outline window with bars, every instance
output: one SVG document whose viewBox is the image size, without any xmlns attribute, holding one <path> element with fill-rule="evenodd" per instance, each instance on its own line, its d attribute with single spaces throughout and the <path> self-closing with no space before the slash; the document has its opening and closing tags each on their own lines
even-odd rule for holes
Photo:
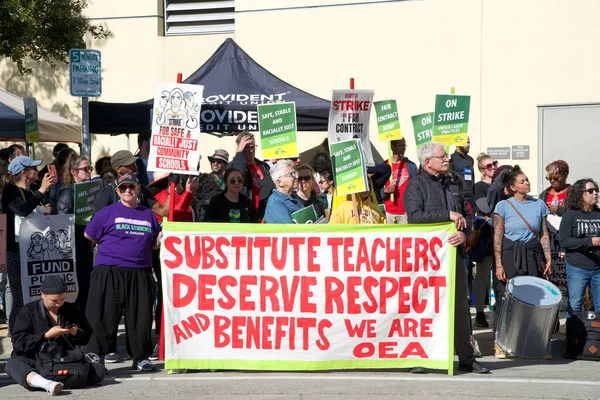
<svg viewBox="0 0 600 400">
<path fill-rule="evenodd" d="M 235 0 L 164 0 L 165 35 L 179 35 L 198 34 L 221 33 L 233 32 L 235 27 Z"/>
</svg>

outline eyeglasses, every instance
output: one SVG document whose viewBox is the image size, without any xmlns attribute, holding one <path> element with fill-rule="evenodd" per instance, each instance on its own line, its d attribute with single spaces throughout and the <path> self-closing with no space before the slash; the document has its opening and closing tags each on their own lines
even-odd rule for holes
<svg viewBox="0 0 600 400">
<path fill-rule="evenodd" d="M 237 178 L 233 178 L 229 179 L 229 183 L 231 184 L 235 184 L 237 182 L 238 184 L 242 184 L 243 182 L 243 178 L 239 177 Z"/>
<path fill-rule="evenodd" d="M 597 188 L 589 188 L 584 191 L 590 194 L 593 194 L 595 191 L 595 193 L 599 193 L 599 189 Z"/>
<path fill-rule="evenodd" d="M 297 179 L 296 173 L 294 172 L 289 173 L 284 175 L 283 174 L 281 178 L 287 177 L 291 177 L 293 179 Z"/>
<path fill-rule="evenodd" d="M 225 163 L 224 161 L 215 159 L 216 160 L 212 160 L 211 163 L 211 164 L 215 164 L 215 163 L 219 164 L 223 163 L 224 165 Z"/>
<path fill-rule="evenodd" d="M 498 167 L 498 161 L 493 161 L 493 162 L 484 166 L 483 165 L 483 169 L 490 171 L 493 169 Z"/>
<path fill-rule="evenodd" d="M 128 190 L 130 190 L 134 191 L 136 187 L 135 185 L 127 184 L 122 184 L 124 185 L 120 185 L 118 188 L 120 192 L 124 192 Z"/>
<path fill-rule="evenodd" d="M 440 156 L 433 156 L 430 158 L 434 158 L 442 160 L 448 159 L 448 155 L 446 152 L 444 155 Z"/>
<path fill-rule="evenodd" d="M 297 178 L 299 182 L 308 182 L 313 178 L 309 175 L 307 176 L 298 176 L 298 178 Z"/>
<path fill-rule="evenodd" d="M 90 173 L 92 171 L 92 167 L 91 167 L 87 166 L 89 167 L 77 168 L 74 170 L 81 171 L 85 171 L 86 173 Z"/>
<path fill-rule="evenodd" d="M 550 182 L 555 181 L 559 181 L 563 178 L 562 177 L 561 175 L 547 175 L 546 178 L 546 180 Z"/>
</svg>

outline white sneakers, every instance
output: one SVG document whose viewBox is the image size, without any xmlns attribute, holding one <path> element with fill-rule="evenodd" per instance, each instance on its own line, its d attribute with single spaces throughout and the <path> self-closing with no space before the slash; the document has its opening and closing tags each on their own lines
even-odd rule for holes
<svg viewBox="0 0 600 400">
<path fill-rule="evenodd" d="M 64 386 L 63 383 L 54 381 L 49 381 L 51 382 L 46 385 L 46 390 L 48 394 L 52 396 L 56 396 L 61 393 L 62 390 Z"/>
</svg>

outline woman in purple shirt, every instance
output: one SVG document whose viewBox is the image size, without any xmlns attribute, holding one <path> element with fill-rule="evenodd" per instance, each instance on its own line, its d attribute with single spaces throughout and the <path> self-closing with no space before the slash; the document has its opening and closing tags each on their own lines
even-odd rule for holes
<svg viewBox="0 0 600 400">
<path fill-rule="evenodd" d="M 118 177 L 116 188 L 120 201 L 102 209 L 93 217 L 85 231 L 86 238 L 99 245 L 90 279 L 92 283 L 89 292 L 86 314 L 93 329 L 93 334 L 88 346 L 89 350 L 101 356 L 115 352 L 118 326 L 121 315 L 125 310 L 125 328 L 133 360 L 133 368 L 142 371 L 154 371 L 155 367 L 149 359 L 153 349 L 151 337 L 152 315 L 155 291 L 155 284 L 152 272 L 152 250 L 158 248 L 161 234 L 161 229 L 151 209 L 137 204 L 137 195 L 139 191 L 139 182 L 134 174 L 128 173 Z"/>
</svg>

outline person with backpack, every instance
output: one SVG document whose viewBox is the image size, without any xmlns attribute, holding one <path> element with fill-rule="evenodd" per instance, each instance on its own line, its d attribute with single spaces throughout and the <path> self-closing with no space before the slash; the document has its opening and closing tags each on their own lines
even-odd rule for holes
<svg viewBox="0 0 600 400">
<path fill-rule="evenodd" d="M 391 179 L 386 182 L 384 189 L 384 203 L 386 212 L 387 224 L 407 224 L 408 222 L 403 200 L 405 191 L 409 181 L 417 174 L 417 168 L 416 164 L 404 156 L 406 149 L 406 140 L 404 139 L 390 141 L 392 156 L 391 160 L 386 160 L 386 163 L 391 165 L 392 172 Z"/>
<path fill-rule="evenodd" d="M 82 312 L 74 304 L 66 302 L 67 286 L 63 278 L 58 275 L 48 275 L 41 285 L 41 299 L 25 305 L 20 311 L 16 319 L 12 336 L 13 351 L 6 365 L 6 374 L 27 390 L 41 389 L 53 396 L 59 395 L 64 386 L 70 388 L 81 388 L 101 382 L 107 373 L 105 367 L 98 363 L 90 362 L 79 346 L 87 345 L 92 333 L 92 328 Z"/>
</svg>

